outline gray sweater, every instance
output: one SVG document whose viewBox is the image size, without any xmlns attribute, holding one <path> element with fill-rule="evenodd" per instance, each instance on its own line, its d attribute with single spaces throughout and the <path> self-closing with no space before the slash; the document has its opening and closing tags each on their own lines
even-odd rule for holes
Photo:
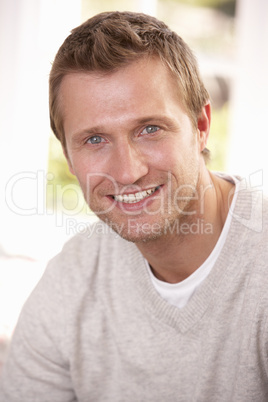
<svg viewBox="0 0 268 402">
<path fill-rule="evenodd" d="M 13 340 L 8 361 L 4 368 L 0 393 L 1 402 L 171 402 L 268 402 L 268 229 L 268 212 L 267 203 L 258 191 L 249 192 L 242 182 L 239 192 L 227 241 L 212 271 L 183 309 L 179 309 L 163 300 L 154 289 L 142 256 L 134 244 L 126 242 L 101 223 L 96 224 L 94 230 L 75 237 L 65 246 L 62 253 L 54 258 L 23 309 Z"/>
</svg>

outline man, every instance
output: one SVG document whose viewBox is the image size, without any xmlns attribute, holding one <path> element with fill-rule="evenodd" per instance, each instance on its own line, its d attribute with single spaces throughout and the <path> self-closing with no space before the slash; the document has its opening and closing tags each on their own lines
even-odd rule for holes
<svg viewBox="0 0 268 402">
<path fill-rule="evenodd" d="M 2 375 L 1 400 L 11 402 L 124 401 L 214 401 L 268 401 L 268 342 L 267 207 L 267 202 L 258 191 L 251 191 L 246 182 L 238 178 L 209 172 L 205 163 L 210 123 L 210 108 L 209 97 L 200 78 L 195 60 L 187 45 L 163 23 L 143 14 L 110 12 L 97 15 L 74 30 L 59 50 L 52 67 L 50 78 L 50 111 L 52 129 L 62 144 L 70 169 L 77 177 L 89 206 L 101 219 L 85 233 L 75 236 L 50 263 L 43 277 L 24 307 L 13 339 L 9 358 Z"/>
</svg>

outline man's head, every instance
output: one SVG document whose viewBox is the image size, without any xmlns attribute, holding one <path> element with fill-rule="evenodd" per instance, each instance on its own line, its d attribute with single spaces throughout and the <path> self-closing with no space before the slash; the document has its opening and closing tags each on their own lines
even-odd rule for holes
<svg viewBox="0 0 268 402">
<path fill-rule="evenodd" d="M 73 72 L 95 72 L 106 73 L 113 72 L 141 58 L 157 56 L 168 68 L 175 77 L 178 85 L 178 91 L 182 103 L 195 127 L 198 118 L 209 97 L 200 77 L 195 58 L 187 45 L 176 33 L 171 31 L 164 23 L 153 17 L 139 13 L 125 12 L 106 12 L 96 15 L 72 31 L 59 50 L 53 64 L 50 75 L 50 116 L 52 129 L 66 151 L 66 144 L 60 100 L 60 88 L 63 77 Z M 209 152 L 205 148 L 203 152 L 204 156 Z"/>
</svg>

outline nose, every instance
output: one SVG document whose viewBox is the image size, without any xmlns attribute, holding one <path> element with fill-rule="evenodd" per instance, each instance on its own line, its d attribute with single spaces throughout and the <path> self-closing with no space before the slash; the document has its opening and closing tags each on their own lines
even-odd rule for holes
<svg viewBox="0 0 268 402">
<path fill-rule="evenodd" d="M 148 171 L 149 171 L 148 164 L 146 160 L 146 155 L 143 154 L 136 144 L 126 142 L 125 144 L 117 145 L 111 157 L 110 162 L 110 167 L 109 172 L 112 176 L 119 184 L 124 185 L 128 185 L 136 183 L 139 179 L 147 175 Z"/>
</svg>

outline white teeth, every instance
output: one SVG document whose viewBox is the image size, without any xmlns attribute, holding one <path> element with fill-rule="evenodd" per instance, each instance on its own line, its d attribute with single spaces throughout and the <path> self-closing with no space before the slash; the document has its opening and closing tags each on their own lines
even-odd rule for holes
<svg viewBox="0 0 268 402">
<path fill-rule="evenodd" d="M 126 194 L 114 196 L 114 199 L 119 202 L 130 203 L 136 203 L 149 196 L 154 193 L 157 189 L 158 187 L 155 188 L 139 192 L 132 194 Z"/>
</svg>

